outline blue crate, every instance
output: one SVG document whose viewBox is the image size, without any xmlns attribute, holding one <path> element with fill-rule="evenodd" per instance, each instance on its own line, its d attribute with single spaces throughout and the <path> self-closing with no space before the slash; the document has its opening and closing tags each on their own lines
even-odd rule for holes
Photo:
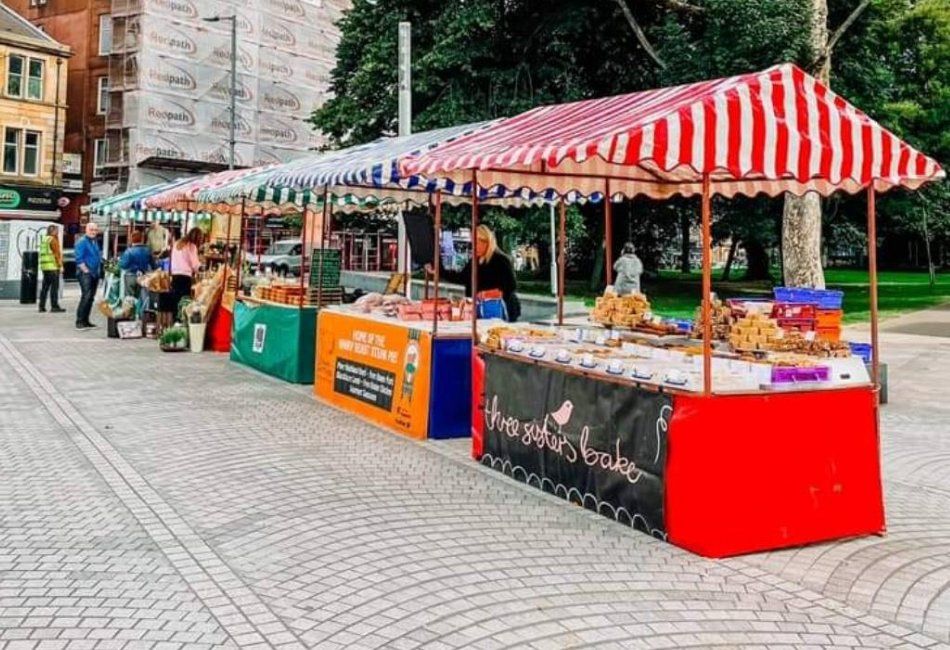
<svg viewBox="0 0 950 650">
<path fill-rule="evenodd" d="M 812 304 L 821 309 L 841 309 L 843 305 L 844 291 L 798 288 L 775 287 L 773 291 L 776 301 L 788 303 L 807 304 Z"/>
<path fill-rule="evenodd" d="M 693 327 L 693 321 L 686 319 L 664 319 L 664 322 L 674 325 L 678 330 L 684 332 L 688 332 L 692 331 Z"/>
<path fill-rule="evenodd" d="M 859 343 L 850 342 L 849 345 L 853 355 L 861 357 L 865 364 L 871 363 L 872 359 L 872 348 L 871 344 Z"/>
<path fill-rule="evenodd" d="M 507 320 L 507 314 L 505 304 L 503 299 L 479 299 L 477 302 L 477 317 L 480 319 L 496 319 Z"/>
</svg>

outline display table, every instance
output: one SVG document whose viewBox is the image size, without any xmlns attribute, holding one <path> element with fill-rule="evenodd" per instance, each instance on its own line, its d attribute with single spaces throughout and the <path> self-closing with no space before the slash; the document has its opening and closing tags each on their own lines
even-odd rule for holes
<svg viewBox="0 0 950 650">
<path fill-rule="evenodd" d="M 433 335 L 431 322 L 409 322 L 361 313 L 345 308 L 325 308 L 319 315 L 319 332 L 316 361 L 315 395 L 327 403 L 414 439 L 466 437 L 470 435 L 471 417 L 471 322 L 439 324 L 438 333 Z"/>
<path fill-rule="evenodd" d="M 506 474 L 704 556 L 721 557 L 881 532 L 885 527 L 879 462 L 877 396 L 868 385 L 833 389 L 709 396 L 643 385 L 552 367 L 502 352 L 480 351 L 483 363 L 475 363 L 475 386 L 483 386 L 479 417 L 475 417 L 473 453 L 485 464 Z"/>
<path fill-rule="evenodd" d="M 313 382 L 317 311 L 315 307 L 301 307 L 268 302 L 242 297 L 235 302 L 233 314 L 233 326 L 230 356 L 231 360 L 292 383 L 309 384 Z"/>
</svg>

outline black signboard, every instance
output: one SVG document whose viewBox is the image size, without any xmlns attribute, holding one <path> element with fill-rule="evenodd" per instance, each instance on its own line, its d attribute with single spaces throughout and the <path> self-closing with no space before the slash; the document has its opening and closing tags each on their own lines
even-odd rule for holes
<svg viewBox="0 0 950 650">
<path fill-rule="evenodd" d="M 487 354 L 485 369 L 484 453 L 482 462 L 513 477 L 658 537 L 665 537 L 663 476 L 667 452 L 667 429 L 673 410 L 672 399 L 668 396 L 618 384 L 566 373 L 551 368 Z"/>
<path fill-rule="evenodd" d="M 0 185 L 0 212 L 16 210 L 21 211 L 36 211 L 56 213 L 59 209 L 58 204 L 61 192 L 50 188 Z"/>
<path fill-rule="evenodd" d="M 410 247 L 412 262 L 415 267 L 419 267 L 433 263 L 435 242 L 434 233 L 434 222 L 429 214 L 422 212 L 408 212 L 403 214 L 404 223 L 406 228 L 406 234 Z"/>
<path fill-rule="evenodd" d="M 396 376 L 394 373 L 374 367 L 338 358 L 336 362 L 334 374 L 334 392 L 348 396 L 386 411 L 391 411 Z"/>
</svg>

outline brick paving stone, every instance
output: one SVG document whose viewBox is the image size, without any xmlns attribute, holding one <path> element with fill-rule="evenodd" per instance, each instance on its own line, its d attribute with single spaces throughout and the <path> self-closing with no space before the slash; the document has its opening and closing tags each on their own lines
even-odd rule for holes
<svg viewBox="0 0 950 650">
<path fill-rule="evenodd" d="M 950 425 L 950 407 L 938 386 L 947 386 L 950 346 L 903 335 L 883 335 L 895 351 L 890 371 L 892 404 L 882 411 L 882 438 L 889 535 L 711 562 L 647 537 L 471 463 L 466 441 L 414 443 L 316 403 L 306 387 L 290 386 L 233 365 L 223 355 L 161 355 L 152 341 L 109 341 L 99 332 L 78 333 L 19 306 L 0 304 L 0 475 L 12 477 L 0 483 L 0 643 L 62 648 L 71 642 L 97 648 L 185 647 L 442 648 L 637 648 L 723 645 L 729 647 L 950 647 L 950 441 L 940 434 Z"/>
</svg>

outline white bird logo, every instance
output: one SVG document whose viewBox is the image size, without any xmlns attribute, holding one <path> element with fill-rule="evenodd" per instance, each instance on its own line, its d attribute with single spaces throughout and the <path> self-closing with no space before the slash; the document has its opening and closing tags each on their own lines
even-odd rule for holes
<svg viewBox="0 0 950 650">
<path fill-rule="evenodd" d="M 551 416 L 559 427 L 563 427 L 570 420 L 574 406 L 571 400 L 566 400 L 557 411 L 553 412 Z"/>
</svg>

